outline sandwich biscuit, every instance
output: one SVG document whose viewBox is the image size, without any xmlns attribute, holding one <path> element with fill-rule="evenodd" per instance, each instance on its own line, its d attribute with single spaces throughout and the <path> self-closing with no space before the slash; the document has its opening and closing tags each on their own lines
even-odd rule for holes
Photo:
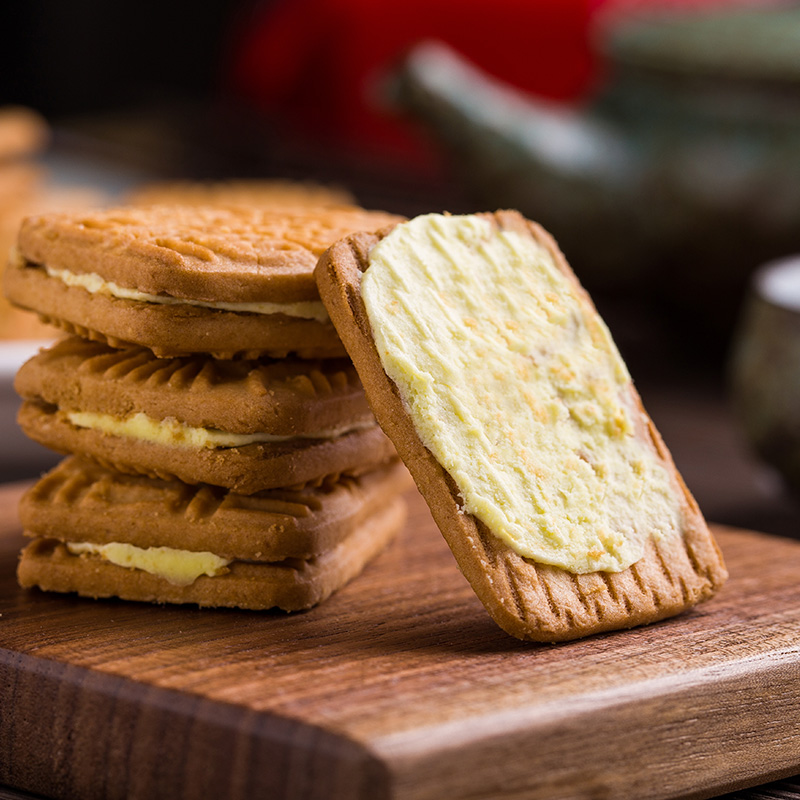
<svg viewBox="0 0 800 800">
<path fill-rule="evenodd" d="M 152 206 L 143 208 L 128 207 L 98 211 L 40 215 L 27 218 L 20 228 L 17 250 L 5 273 L 5 292 L 11 302 L 39 314 L 42 319 L 65 330 L 116 347 L 136 345 L 148 348 L 161 357 L 206 353 L 221 358 L 297 355 L 310 358 L 343 356 L 345 352 L 321 302 L 312 275 L 318 255 L 334 241 L 354 231 L 375 229 L 398 219 L 391 215 L 352 207 L 295 209 L 281 212 L 267 209 Z"/>
<path fill-rule="evenodd" d="M 644 409 L 611 336 L 553 240 L 542 228 L 512 211 L 462 216 L 426 215 L 375 234 L 359 233 L 333 245 L 322 257 L 315 271 L 320 293 L 360 375 L 375 415 L 412 473 L 460 567 L 493 618 L 506 632 L 523 639 L 555 641 L 652 622 L 679 613 L 716 593 L 727 577 L 722 557 L 698 507 L 678 473 L 668 451 Z"/>
<path fill-rule="evenodd" d="M 394 457 L 394 448 L 375 422 L 353 367 L 348 359 L 223 361 L 201 356 L 158 359 L 146 348 L 119 349 L 71 336 L 28 360 L 17 373 L 14 386 L 24 400 L 17 419 L 28 437 L 59 452 L 85 455 L 121 471 L 219 486 L 244 494 L 316 480 L 331 473 L 362 473 Z"/>
<path fill-rule="evenodd" d="M 396 459 L 359 477 L 329 476 L 317 486 L 268 490 L 248 497 L 208 485 L 193 485 L 120 473 L 83 458 L 67 457 L 26 491 L 19 505 L 20 520 L 27 536 L 101 545 L 121 543 L 143 548 L 166 547 L 200 552 L 209 551 L 225 559 L 263 562 L 311 558 L 332 549 L 352 533 L 374 510 L 412 486 L 406 468 Z"/>
<path fill-rule="evenodd" d="M 279 608 L 288 611 L 305 609 L 317 604 L 358 574 L 387 544 L 405 521 L 405 504 L 400 494 L 409 485 L 406 471 L 397 461 L 358 479 L 331 480 L 316 489 L 274 491 L 247 498 L 215 489 L 120 475 L 86 461 L 70 457 L 28 491 L 19 506 L 26 534 L 35 539 L 23 550 L 17 571 L 21 586 L 98 598 L 110 597 L 160 603 L 186 603 L 257 610 Z"/>
</svg>

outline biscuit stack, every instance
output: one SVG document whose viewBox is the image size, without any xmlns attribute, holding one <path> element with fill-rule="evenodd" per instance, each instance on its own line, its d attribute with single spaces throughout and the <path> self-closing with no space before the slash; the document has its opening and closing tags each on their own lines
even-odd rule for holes
<svg viewBox="0 0 800 800">
<path fill-rule="evenodd" d="M 354 231 L 379 229 L 396 221 L 391 215 L 348 207 L 286 211 L 247 208 L 153 206 L 28 218 L 20 228 L 17 251 L 4 277 L 8 299 L 67 332 L 67 336 L 23 365 L 14 384 L 24 400 L 18 420 L 28 437 L 69 456 L 25 494 L 19 510 L 26 534 L 34 538 L 21 555 L 18 577 L 22 586 L 99 597 L 259 609 L 301 610 L 318 603 L 361 571 L 402 525 L 407 474 L 371 414 L 360 383 L 319 298 L 312 272 L 319 255 L 329 244 Z"/>
</svg>

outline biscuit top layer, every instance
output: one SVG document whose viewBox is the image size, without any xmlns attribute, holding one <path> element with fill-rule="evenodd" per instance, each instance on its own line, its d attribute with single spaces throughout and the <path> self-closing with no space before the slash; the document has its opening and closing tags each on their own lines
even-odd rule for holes
<svg viewBox="0 0 800 800">
<path fill-rule="evenodd" d="M 577 573 L 623 570 L 642 557 L 647 537 L 673 534 L 680 529 L 680 493 L 648 436 L 636 434 L 640 417 L 629 390 L 630 377 L 603 322 L 567 270 L 560 268 L 553 254 L 529 234 L 499 229 L 486 218 L 428 215 L 398 226 L 372 249 L 360 290 L 383 367 L 396 386 L 423 443 L 455 481 L 466 510 L 521 555 Z"/>
<path fill-rule="evenodd" d="M 128 207 L 79 213 L 61 213 L 30 217 L 22 223 L 18 240 L 19 252 L 27 262 L 73 273 L 89 273 L 138 292 L 210 302 L 249 303 L 259 302 L 292 303 L 319 299 L 312 272 L 320 254 L 334 241 L 356 231 L 373 231 L 398 221 L 398 216 L 351 207 L 294 209 L 280 212 L 266 209 L 153 206 L 145 208 Z"/>
</svg>

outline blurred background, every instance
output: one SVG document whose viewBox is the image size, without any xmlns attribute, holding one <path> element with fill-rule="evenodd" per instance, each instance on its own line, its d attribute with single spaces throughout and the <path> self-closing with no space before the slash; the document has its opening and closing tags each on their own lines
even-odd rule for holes
<svg viewBox="0 0 800 800">
<path fill-rule="evenodd" d="M 777 382 L 760 371 L 778 362 L 776 347 L 800 330 L 793 318 L 759 351 L 744 310 L 754 303 L 753 276 L 761 264 L 800 253 L 800 4 L 706 0 L 405 0 L 399 4 L 362 0 L 241 0 L 171 1 L 31 0 L 0 5 L 0 24 L 6 33 L 0 69 L 0 246 L 6 251 L 23 214 L 142 200 L 179 182 L 298 181 L 332 186 L 364 206 L 412 215 L 429 211 L 467 212 L 513 206 L 551 230 L 610 326 L 645 401 L 690 486 L 710 520 L 800 536 L 793 445 L 800 435 L 800 403 L 787 402 L 777 421 L 764 396 L 748 397 L 747 386 L 759 384 L 792 398 L 782 381 L 800 360 L 786 355 Z M 51 333 L 0 305 L 3 437 L 10 443 L 13 368 L 30 341 Z M 0 466 L 0 479 L 35 475 L 49 455 L 22 456 L 22 443 Z"/>
</svg>

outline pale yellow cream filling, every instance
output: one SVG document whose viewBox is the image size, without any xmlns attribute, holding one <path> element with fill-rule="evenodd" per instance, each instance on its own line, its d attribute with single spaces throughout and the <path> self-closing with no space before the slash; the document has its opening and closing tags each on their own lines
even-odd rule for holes
<svg viewBox="0 0 800 800">
<path fill-rule="evenodd" d="M 155 295 L 127 288 L 106 280 L 96 273 L 74 273 L 65 269 L 57 269 L 45 266 L 48 275 L 60 280 L 69 286 L 82 288 L 92 293 L 106 294 L 117 298 L 149 303 L 198 306 L 213 309 L 253 313 L 266 315 L 279 314 L 324 322 L 330 320 L 322 301 L 304 301 L 292 303 L 250 302 L 233 303 L 229 302 L 210 302 L 160 295 Z"/>
<path fill-rule="evenodd" d="M 140 548 L 130 544 L 116 542 L 104 544 L 70 542 L 66 544 L 68 551 L 74 555 L 86 554 L 97 557 L 119 566 L 145 571 L 178 586 L 190 586 L 201 574 L 213 577 L 222 573 L 232 561 L 208 552 L 197 552 L 165 547 Z"/>
<path fill-rule="evenodd" d="M 74 425 L 99 431 L 106 434 L 127 437 L 153 443 L 191 448 L 227 448 L 244 446 L 255 443 L 287 442 L 297 439 L 334 439 L 349 432 L 374 427 L 374 420 L 367 420 L 341 428 L 288 436 L 275 435 L 266 433 L 239 434 L 213 429 L 189 426 L 173 418 L 157 420 L 141 412 L 125 418 L 94 412 L 65 411 L 61 413 Z"/>
<path fill-rule="evenodd" d="M 561 271 L 548 251 L 528 236 L 496 230 L 485 218 L 426 215 L 398 226 L 373 249 L 362 282 L 362 295 L 382 364 L 399 391 L 422 442 L 456 482 L 466 512 L 478 518 L 520 555 L 576 573 L 623 570 L 642 557 L 647 538 L 674 534 L 680 529 L 681 513 L 675 483 L 650 442 L 634 435 L 628 372 L 604 324 Z"/>
</svg>

